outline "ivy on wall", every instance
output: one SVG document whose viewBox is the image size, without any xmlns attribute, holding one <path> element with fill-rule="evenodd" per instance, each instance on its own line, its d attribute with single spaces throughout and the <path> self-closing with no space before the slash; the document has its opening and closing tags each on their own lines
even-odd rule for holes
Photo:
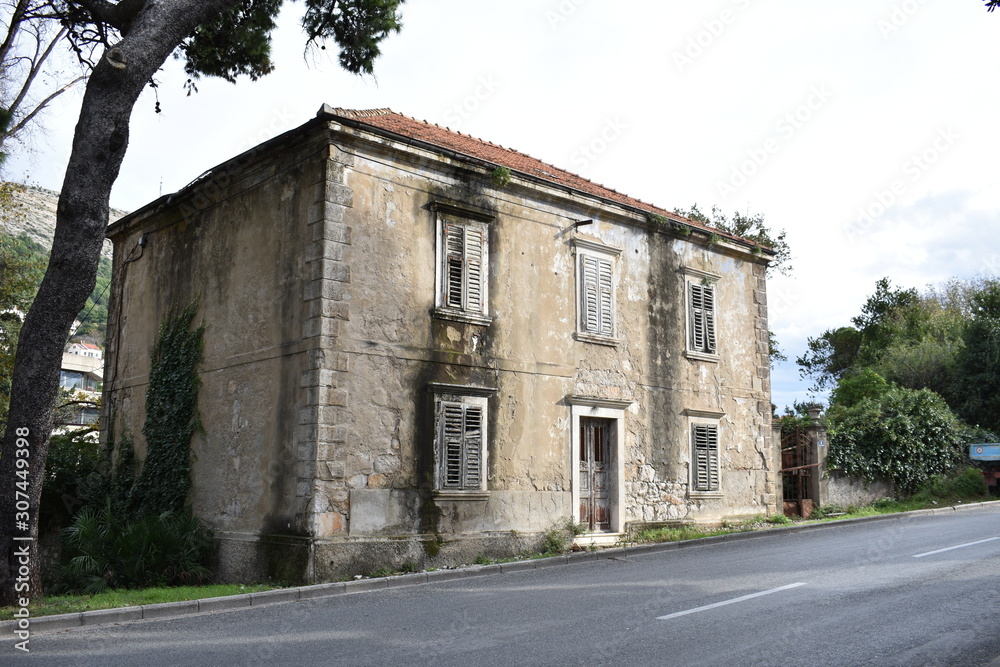
<svg viewBox="0 0 1000 667">
<path fill-rule="evenodd" d="M 146 417 L 142 431 L 147 443 L 147 454 L 133 492 L 138 516 L 168 512 L 183 513 L 190 484 L 190 441 L 195 432 L 201 428 L 197 407 L 198 390 L 201 384 L 196 369 L 202 358 L 204 325 L 192 330 L 191 325 L 198 306 L 196 301 L 179 311 L 172 307 L 160 327 L 158 339 L 151 356 L 151 367 L 146 399 Z"/>
</svg>

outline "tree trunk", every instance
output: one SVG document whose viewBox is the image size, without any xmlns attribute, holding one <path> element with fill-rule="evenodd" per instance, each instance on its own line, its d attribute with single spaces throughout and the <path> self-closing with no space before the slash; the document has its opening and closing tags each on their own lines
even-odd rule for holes
<svg viewBox="0 0 1000 667">
<path fill-rule="evenodd" d="M 72 150 L 58 205 L 56 228 L 48 268 L 21 330 L 13 374 L 9 417 L 0 460 L 0 606 L 21 606 L 21 601 L 41 597 L 40 566 L 37 548 L 38 508 L 57 397 L 62 353 L 73 322 L 93 289 L 108 221 L 110 192 L 117 177 L 128 143 L 130 115 L 140 93 L 171 53 L 196 26 L 234 4 L 234 0 L 165 0 L 144 3 L 126 35 L 103 55 L 89 78 L 74 138 Z M 17 461 L 29 462 L 20 469 Z"/>
</svg>

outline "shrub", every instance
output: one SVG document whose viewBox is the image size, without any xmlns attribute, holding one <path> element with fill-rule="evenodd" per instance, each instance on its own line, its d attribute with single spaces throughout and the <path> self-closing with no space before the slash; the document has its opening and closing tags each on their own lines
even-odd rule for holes
<svg viewBox="0 0 1000 667">
<path fill-rule="evenodd" d="M 72 515 L 79 507 L 99 503 L 105 492 L 105 481 L 100 469 L 104 459 L 102 448 L 93 432 L 87 430 L 52 436 L 45 467 L 45 480 L 41 494 L 39 515 L 44 518 L 49 529 L 61 529 L 67 526 Z"/>
<path fill-rule="evenodd" d="M 928 390 L 913 390 L 894 388 L 876 397 L 863 398 L 854 406 L 830 416 L 830 448 L 828 462 L 831 467 L 870 480 L 885 480 L 891 482 L 901 493 L 909 495 L 934 475 L 950 470 L 964 458 L 965 430 L 940 396 Z"/>
<path fill-rule="evenodd" d="M 211 577 L 210 566 L 214 543 L 210 533 L 198 519 L 187 513 L 176 514 L 169 512 L 126 521 L 116 514 L 109 499 L 102 509 L 84 508 L 78 512 L 69 528 L 64 531 L 63 565 L 60 569 L 60 589 L 95 594 L 109 588 L 141 588 L 155 586 L 171 586 L 203 583 Z"/>
<path fill-rule="evenodd" d="M 975 467 L 964 467 L 952 471 L 948 474 L 935 475 L 920 487 L 914 498 L 925 502 L 934 501 L 954 502 L 959 500 L 975 499 L 988 495 L 988 490 L 981 472 Z"/>
<path fill-rule="evenodd" d="M 843 408 L 850 408 L 856 405 L 866 398 L 878 399 L 891 389 L 891 385 L 879 374 L 867 367 L 841 378 L 831 395 L 831 405 L 841 406 Z"/>
<path fill-rule="evenodd" d="M 543 541 L 541 547 L 541 553 L 548 555 L 557 555 L 567 550 L 570 541 L 569 536 L 569 531 L 562 527 L 554 527 L 547 530 L 543 535 Z"/>
</svg>

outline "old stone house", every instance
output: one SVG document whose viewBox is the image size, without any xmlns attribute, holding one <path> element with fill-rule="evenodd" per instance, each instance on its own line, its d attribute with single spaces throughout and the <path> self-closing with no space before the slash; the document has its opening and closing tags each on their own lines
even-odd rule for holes
<svg viewBox="0 0 1000 667">
<path fill-rule="evenodd" d="M 770 399 L 765 273 L 770 251 L 626 196 L 515 151 L 387 110 L 353 111 L 323 107 L 314 119 L 207 172 L 182 191 L 153 202 L 111 226 L 116 280 L 108 336 L 104 415 L 113 438 L 129 433 L 141 454 L 145 393 L 157 328 L 172 304 L 198 303 L 198 321 L 206 327 L 199 402 L 203 432 L 194 436 L 191 505 L 219 536 L 221 576 L 232 579 L 273 576 L 317 581 L 385 566 L 469 562 L 478 555 L 499 556 L 529 549 L 546 530 L 573 520 L 586 526 L 582 541 L 612 543 L 631 527 L 673 521 L 705 522 L 776 511 Z"/>
</svg>

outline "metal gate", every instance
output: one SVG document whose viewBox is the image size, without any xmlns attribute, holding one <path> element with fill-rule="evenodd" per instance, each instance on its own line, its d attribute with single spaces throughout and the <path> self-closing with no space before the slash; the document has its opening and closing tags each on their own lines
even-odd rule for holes
<svg viewBox="0 0 1000 667">
<path fill-rule="evenodd" d="M 812 462 L 812 443 L 808 433 L 798 428 L 781 435 L 783 498 L 783 511 L 786 516 L 797 516 L 808 518 L 814 509 L 813 482 L 814 469 L 820 464 Z"/>
</svg>

